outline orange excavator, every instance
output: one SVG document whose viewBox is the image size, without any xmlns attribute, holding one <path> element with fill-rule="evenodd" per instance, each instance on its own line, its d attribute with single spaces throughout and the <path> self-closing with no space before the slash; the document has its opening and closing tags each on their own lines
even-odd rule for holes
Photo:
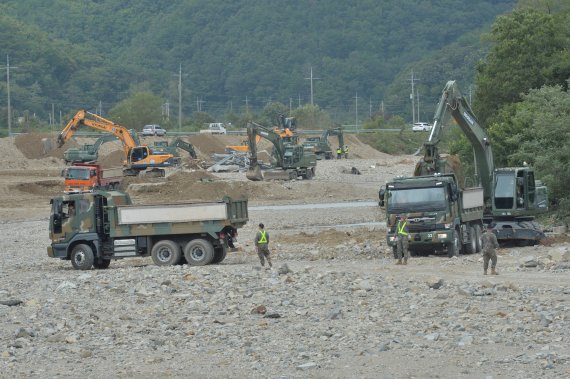
<svg viewBox="0 0 570 379">
<path fill-rule="evenodd" d="M 140 145 L 135 133 L 131 134 L 126 128 L 102 117 L 84 110 L 79 110 L 60 133 L 57 138 L 57 143 L 58 147 L 62 147 L 75 133 L 82 126 L 86 126 L 90 128 L 110 133 L 117 137 L 123 143 L 123 150 L 126 158 L 123 172 L 125 176 L 136 176 L 141 172 L 150 169 L 149 171 L 158 176 L 165 176 L 164 167 L 170 167 L 176 165 L 177 161 L 172 154 L 154 151 L 145 145 Z"/>
</svg>

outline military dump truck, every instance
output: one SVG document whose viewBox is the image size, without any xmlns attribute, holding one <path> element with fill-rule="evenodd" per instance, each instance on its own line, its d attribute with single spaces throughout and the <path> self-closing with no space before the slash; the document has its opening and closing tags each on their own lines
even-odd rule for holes
<svg viewBox="0 0 570 379">
<path fill-rule="evenodd" d="M 51 242 L 47 249 L 48 257 L 70 260 L 73 267 L 78 270 L 103 269 L 109 267 L 111 260 L 133 257 L 143 257 L 150 256 L 156 265 L 163 266 L 187 263 L 191 265 L 198 266 L 221 262 L 225 259 L 228 246 L 237 234 L 237 229 L 247 223 L 248 219 L 247 199 L 232 200 L 228 197 L 216 202 L 193 202 L 170 204 L 142 205 L 133 205 L 128 194 L 120 191 L 96 191 L 89 193 L 83 193 L 57 196 L 51 199 L 51 212 L 49 224 L 49 235 Z"/>
<path fill-rule="evenodd" d="M 483 187 L 476 187 L 463 189 L 458 186 L 456 178 L 454 174 L 437 175 L 397 178 L 386 185 L 381 202 L 385 202 L 387 218 L 387 243 L 391 247 L 396 258 L 396 240 L 397 232 L 396 227 L 399 215 L 406 215 L 409 234 L 409 250 L 411 255 L 441 251 L 446 251 L 449 257 L 457 255 L 463 250 L 468 253 L 480 252 L 481 248 L 482 221 L 484 209 Z"/>
<path fill-rule="evenodd" d="M 75 163 L 75 164 L 63 170 L 64 184 L 64 193 L 71 193 L 90 192 L 97 189 L 110 190 L 118 189 L 123 179 L 123 171 L 122 167 L 112 168 L 102 168 L 99 164 Z"/>
</svg>

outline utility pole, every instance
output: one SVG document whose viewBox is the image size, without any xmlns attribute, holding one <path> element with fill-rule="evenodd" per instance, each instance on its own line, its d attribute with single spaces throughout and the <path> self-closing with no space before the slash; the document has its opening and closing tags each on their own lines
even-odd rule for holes
<svg viewBox="0 0 570 379">
<path fill-rule="evenodd" d="M 292 99 L 290 96 L 289 101 L 289 114 L 293 113 L 292 112 Z"/>
<path fill-rule="evenodd" d="M 305 78 L 305 80 L 310 80 L 310 97 L 311 105 L 314 105 L 313 98 L 313 80 L 318 80 L 321 78 L 317 78 L 313 77 L 313 73 L 312 66 L 310 68 L 310 76 L 309 78 Z"/>
<path fill-rule="evenodd" d="M 417 107 L 417 119 L 419 123 L 421 120 L 420 113 L 420 109 L 419 92 L 416 87 L 416 91 Z"/>
<path fill-rule="evenodd" d="M 102 116 L 103 115 L 102 108 L 102 102 L 100 99 L 99 104 L 99 116 Z"/>
<path fill-rule="evenodd" d="M 248 98 L 246 95 L 245 101 L 244 101 L 246 105 L 246 114 L 250 113 L 249 112 L 249 103 Z"/>
<path fill-rule="evenodd" d="M 298 108 L 302 107 L 301 106 L 301 97 L 299 93 L 298 95 Z"/>
<path fill-rule="evenodd" d="M 356 92 L 355 99 L 355 126 L 357 130 L 358 128 L 358 96 Z"/>
<path fill-rule="evenodd" d="M 371 120 L 372 116 L 372 105 L 371 96 L 369 99 L 369 117 Z"/>
<path fill-rule="evenodd" d="M 411 82 L 411 91 L 410 98 L 412 102 L 412 124 L 416 122 L 415 103 L 415 96 L 414 87 L 415 81 L 418 81 L 419 79 L 414 78 L 414 72 L 412 69 L 411 75 L 411 79 L 409 79 Z"/>
<path fill-rule="evenodd" d="M 178 115 L 178 126 L 179 132 L 181 131 L 182 117 L 182 77 L 181 62 L 179 65 L 179 72 L 178 93 L 179 100 Z"/>
<path fill-rule="evenodd" d="M 9 55 L 7 55 L 7 63 L 5 69 L 6 67 L 7 75 L 7 101 L 8 110 L 7 108 L 8 120 L 8 136 L 11 136 L 12 131 L 11 124 L 12 120 L 11 109 L 11 105 L 10 84 L 10 68 L 15 69 L 19 67 L 10 67 L 9 59 Z"/>
<path fill-rule="evenodd" d="M 197 107 L 197 111 L 200 112 L 202 111 L 202 106 L 201 108 L 202 104 L 206 101 L 201 100 L 199 97 L 196 97 Z"/>
</svg>

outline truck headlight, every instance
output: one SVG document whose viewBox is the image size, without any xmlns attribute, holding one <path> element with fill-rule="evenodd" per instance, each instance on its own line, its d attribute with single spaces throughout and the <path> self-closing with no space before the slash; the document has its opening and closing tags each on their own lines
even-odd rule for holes
<svg viewBox="0 0 570 379">
<path fill-rule="evenodd" d="M 447 234 L 443 233 L 439 233 L 438 235 L 437 233 L 437 238 L 440 239 L 445 239 L 447 238 Z"/>
</svg>

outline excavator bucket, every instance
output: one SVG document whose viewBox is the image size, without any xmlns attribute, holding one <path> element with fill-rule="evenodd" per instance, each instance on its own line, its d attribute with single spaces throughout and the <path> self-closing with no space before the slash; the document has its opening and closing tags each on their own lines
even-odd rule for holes
<svg viewBox="0 0 570 379">
<path fill-rule="evenodd" d="M 259 165 L 255 165 L 255 166 L 249 168 L 246 174 L 246 178 L 253 181 L 261 181 L 263 180 L 263 176 L 261 172 L 261 169 Z"/>
</svg>

